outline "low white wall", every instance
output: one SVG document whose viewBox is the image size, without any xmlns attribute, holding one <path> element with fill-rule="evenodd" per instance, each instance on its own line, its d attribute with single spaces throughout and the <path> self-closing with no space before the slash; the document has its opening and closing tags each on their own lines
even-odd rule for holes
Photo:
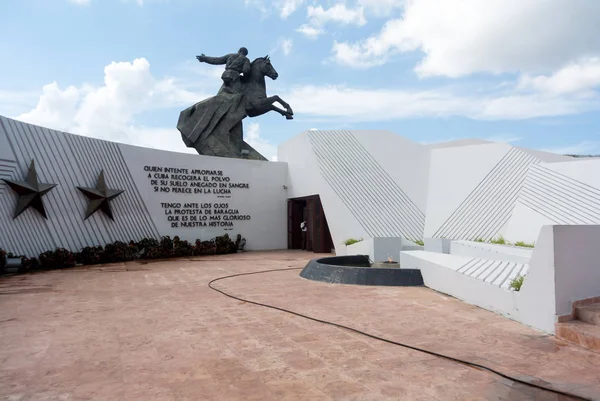
<svg viewBox="0 0 600 401">
<path fill-rule="evenodd" d="M 430 252 L 434 252 L 448 254 L 450 253 L 451 240 L 443 238 L 424 238 L 424 250 Z"/>
<path fill-rule="evenodd" d="M 437 291 L 453 296 L 464 301 L 515 319 L 516 303 L 514 293 L 472 277 L 454 271 L 469 262 L 473 258 L 467 257 L 420 251 L 410 251 L 401 253 L 401 267 L 406 268 L 416 268 L 420 269 L 426 286 Z"/>
<path fill-rule="evenodd" d="M 533 253 L 533 248 L 522 248 L 496 244 L 483 243 L 471 241 L 457 240 L 459 241 L 452 241 L 450 245 L 450 254 L 454 255 L 475 257 L 484 259 L 510 261 L 527 264 L 530 260 Z"/>
<path fill-rule="evenodd" d="M 529 270 L 526 276 L 520 291 L 515 293 L 518 313 L 515 319 L 525 324 L 551 334 L 555 332 L 556 311 L 555 304 L 555 248 L 556 240 L 554 236 L 555 226 L 544 226 L 540 231 L 529 266 Z"/>
<path fill-rule="evenodd" d="M 401 251 L 418 250 L 423 250 L 423 247 L 418 245 L 411 241 L 402 238 L 392 237 L 379 237 L 375 238 L 368 238 L 354 244 L 347 246 L 338 253 L 336 249 L 336 255 L 369 255 L 370 260 L 374 262 L 382 262 L 387 261 L 389 257 L 394 261 L 399 261 L 399 255 Z"/>
<path fill-rule="evenodd" d="M 420 269 L 426 286 L 438 291 L 451 295 L 464 301 L 498 313 L 547 333 L 554 334 L 554 326 L 557 315 L 570 313 L 572 301 L 600 295 L 600 270 L 598 263 L 600 255 L 597 245 L 600 241 L 600 226 L 544 226 L 541 231 L 529 263 L 529 271 L 519 292 L 510 291 L 456 271 L 470 261 L 474 256 L 425 252 L 401 252 L 401 265 L 405 268 L 409 267 Z M 510 258 L 516 255 L 503 254 Z"/>
<path fill-rule="evenodd" d="M 556 281 L 556 310 L 558 315 L 570 314 L 573 301 L 600 296 L 600 225 L 585 225 L 583 226 L 554 226 L 554 274 Z"/>
<path fill-rule="evenodd" d="M 394 261 L 398 261 L 398 256 L 400 251 L 402 250 L 406 240 L 401 238 L 385 237 L 383 238 L 374 238 L 374 257 L 372 260 L 375 262 L 381 262 L 386 261 L 390 258 Z"/>
<path fill-rule="evenodd" d="M 373 238 L 368 238 L 353 244 L 345 246 L 345 255 L 368 255 L 371 261 L 374 259 L 374 253 Z M 337 251 L 336 254 L 337 256 Z"/>
</svg>

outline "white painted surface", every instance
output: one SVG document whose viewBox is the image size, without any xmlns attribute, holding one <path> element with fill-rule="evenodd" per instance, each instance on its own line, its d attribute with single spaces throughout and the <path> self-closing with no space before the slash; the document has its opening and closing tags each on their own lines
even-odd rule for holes
<svg viewBox="0 0 600 401">
<path fill-rule="evenodd" d="M 541 230 L 530 263 L 530 268 L 519 292 L 515 292 L 516 304 L 515 319 L 523 323 L 548 333 L 554 334 L 557 311 L 555 305 L 556 292 L 555 287 L 555 254 L 556 240 L 553 226 L 544 226 Z"/>
<path fill-rule="evenodd" d="M 573 301 L 600 296 L 600 225 L 591 226 L 554 226 L 554 259 L 556 283 L 556 309 L 558 315 L 563 315 L 571 312 L 571 305 Z"/>
<path fill-rule="evenodd" d="M 451 240 L 442 238 L 424 238 L 424 250 L 428 252 L 432 252 L 450 254 Z"/>
<path fill-rule="evenodd" d="M 65 133 L 0 117 L 0 177 L 20 181 L 25 179 L 30 163 L 34 160 L 40 182 L 58 185 L 42 198 L 48 215 L 47 220 L 31 207 L 17 218 L 12 219 L 18 196 L 1 180 L 0 182 L 0 247 L 12 253 L 36 257 L 42 252 L 61 247 L 75 251 L 87 246 L 103 245 L 116 241 L 128 242 L 148 237 L 158 238 L 163 235 L 178 236 L 186 240 L 208 240 L 227 233 L 234 238 L 238 233 L 247 239 L 247 250 L 287 248 L 287 211 L 286 206 L 287 164 L 211 157 L 170 152 L 131 146 Z M 229 198 L 220 198 L 214 194 L 154 192 L 148 173 L 144 169 L 145 165 L 177 168 L 219 170 L 234 183 L 248 183 L 249 189 L 233 188 Z M 250 215 L 250 220 L 235 220 L 232 227 L 173 227 L 160 202 L 210 204 L 213 211 L 216 203 L 228 204 L 220 209 L 237 209 L 241 215 Z M 99 174 L 103 169 L 108 188 L 126 191 L 109 203 L 114 214 L 114 222 L 100 211 L 84 220 L 88 200 L 76 187 L 95 187 Z M 10 154 L 14 154 L 14 161 L 10 160 Z M 169 177 L 166 181 L 179 181 Z"/>
<path fill-rule="evenodd" d="M 352 245 L 346 246 L 344 255 L 369 255 L 370 260 L 374 262 L 381 262 L 388 261 L 390 257 L 393 261 L 398 262 L 400 252 L 404 250 L 422 250 L 422 247 L 406 239 L 392 237 L 390 238 L 383 238 L 378 237 L 374 238 L 368 238 Z"/>
<path fill-rule="evenodd" d="M 512 242 L 535 242 L 543 224 L 600 224 L 600 159 L 585 160 L 488 141 L 466 140 L 423 146 L 386 131 L 313 131 L 299 135 L 280 146 L 279 160 L 289 163 L 290 196 L 320 194 L 336 247 L 347 238 L 403 237 L 412 239 L 445 238 L 452 240 L 490 239 L 502 235 Z"/>
<path fill-rule="evenodd" d="M 422 145 L 388 131 L 352 131 L 353 135 L 384 169 L 390 176 L 406 193 L 415 203 L 424 214 L 426 210 L 429 173 L 429 150 Z"/>
<path fill-rule="evenodd" d="M 486 176 L 510 149 L 510 145 L 490 143 L 492 144 L 472 145 L 433 149 L 430 157 L 431 161 L 427 207 L 424 237 L 433 237 L 435 233 Z"/>
<path fill-rule="evenodd" d="M 529 263 L 533 252 L 533 248 L 524 248 L 502 245 L 460 240 L 451 241 L 450 250 L 450 254 L 493 260 L 510 261 L 523 264 Z"/>
<path fill-rule="evenodd" d="M 532 243 L 536 241 L 540 233 L 540 229 L 545 225 L 552 225 L 556 223 L 551 219 L 526 206 L 522 202 L 517 202 L 514 209 L 510 220 L 505 230 L 504 236 L 507 241 L 514 242 L 522 241 L 528 243 Z"/>
<path fill-rule="evenodd" d="M 557 316 L 571 313 L 573 301 L 600 296 L 600 226 L 582 225 L 584 226 L 544 226 L 540 232 L 528 268 L 511 261 L 489 260 L 430 252 L 401 252 L 401 264 L 405 267 L 420 268 L 426 286 L 503 315 L 550 334 L 554 334 L 554 326 Z M 519 292 L 509 291 L 509 281 L 519 274 L 527 275 Z"/>
<path fill-rule="evenodd" d="M 337 256 L 345 253 L 344 241 L 351 238 L 369 238 L 364 228 L 354 216 L 328 183 L 322 177 L 314 152 L 305 132 L 290 139 L 278 147 L 278 159 L 288 164 L 288 184 L 287 197 L 291 199 L 315 195 L 319 195 L 327 221 Z"/>
<path fill-rule="evenodd" d="M 178 235 L 183 239 L 192 241 L 197 238 L 209 239 L 227 232 L 232 236 L 240 234 L 247 239 L 247 250 L 283 249 L 287 248 L 287 192 L 284 188 L 287 183 L 287 167 L 286 163 L 257 161 L 175 153 L 120 144 L 120 148 L 132 176 L 161 235 Z M 215 194 L 187 194 L 154 192 L 148 176 L 150 172 L 144 171 L 144 166 L 158 166 L 205 170 L 220 170 L 235 183 L 248 183 L 251 188 L 233 188 L 229 199 Z M 227 205 L 224 209 L 233 209 L 252 218 L 248 221 L 235 221 L 233 230 L 227 231 L 220 227 L 172 228 L 160 203 L 164 202 L 178 203 L 195 202 Z"/>
<path fill-rule="evenodd" d="M 514 318 L 511 313 L 515 310 L 515 298 L 514 293 L 490 284 L 476 278 L 456 272 L 456 271 L 473 260 L 467 257 L 421 251 L 401 252 L 401 265 L 405 268 L 416 268 L 420 269 L 426 286 L 435 290 L 452 296 L 474 305 Z"/>
<path fill-rule="evenodd" d="M 368 255 L 370 260 L 373 261 L 375 256 L 374 255 L 374 248 L 373 244 L 374 240 L 372 238 L 368 238 L 359 242 L 345 246 L 345 255 Z"/>
<path fill-rule="evenodd" d="M 506 229 L 506 237 L 514 241 L 530 241 L 544 224 L 565 225 L 589 225 L 600 224 L 600 160 L 590 160 L 572 159 L 572 161 L 555 163 L 542 163 L 531 167 L 517 197 L 517 202 L 511 218 Z"/>
</svg>

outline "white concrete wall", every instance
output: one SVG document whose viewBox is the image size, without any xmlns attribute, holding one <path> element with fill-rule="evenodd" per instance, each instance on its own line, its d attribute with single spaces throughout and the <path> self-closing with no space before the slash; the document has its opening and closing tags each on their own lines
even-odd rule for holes
<svg viewBox="0 0 600 401">
<path fill-rule="evenodd" d="M 247 250 L 283 249 L 287 248 L 287 192 L 284 188 L 287 184 L 287 164 L 278 162 L 269 162 L 175 153 L 126 145 L 120 145 L 124 159 L 151 216 L 161 235 L 178 235 L 183 239 L 191 241 L 197 238 L 209 239 L 227 232 L 231 235 L 241 234 L 247 241 Z M 232 182 L 249 183 L 250 189 L 232 189 L 232 195 L 204 194 L 187 194 L 154 192 L 144 166 L 163 166 L 204 170 L 221 170 Z M 237 209 L 242 214 L 250 215 L 250 221 L 235 221 L 233 229 L 225 231 L 221 227 L 181 228 L 172 228 L 160 203 L 164 202 L 196 202 L 218 204 L 227 204 L 228 209 Z"/>
<path fill-rule="evenodd" d="M 517 197 L 517 202 L 511 218 L 506 227 L 505 237 L 513 242 L 520 241 L 530 241 L 537 236 L 541 227 L 546 224 L 561 225 L 600 224 L 600 159 L 581 160 L 572 158 L 567 162 L 541 163 L 530 168 Z"/>
<path fill-rule="evenodd" d="M 460 240 L 452 241 L 450 247 L 450 254 L 455 255 L 473 257 L 492 260 L 500 260 L 513 261 L 519 263 L 529 263 L 533 252 L 533 248 L 523 248 L 496 244 L 492 244 L 468 241 Z"/>
<path fill-rule="evenodd" d="M 441 238 L 424 238 L 424 250 L 428 252 L 432 252 L 449 254 L 452 240 Z"/>
<path fill-rule="evenodd" d="M 474 260 L 469 256 L 450 255 L 430 252 L 401 252 L 401 266 L 421 269 L 426 286 L 503 315 L 550 334 L 554 334 L 554 327 L 557 317 L 571 313 L 573 301 L 600 296 L 600 247 L 600 226 L 583 225 L 579 226 L 542 226 L 523 284 L 519 292 L 509 291 L 475 274 L 464 274 L 460 272 Z"/>
<path fill-rule="evenodd" d="M 374 250 L 374 239 L 368 238 L 353 244 L 345 246 L 339 248 L 342 250 L 339 254 L 337 253 L 335 254 L 339 256 L 343 254 L 344 255 L 368 255 L 370 260 L 373 261 L 375 257 Z"/>
<path fill-rule="evenodd" d="M 354 216 L 329 184 L 324 180 L 306 132 L 289 139 L 278 147 L 278 160 L 286 162 L 288 169 L 288 184 L 287 197 L 291 199 L 315 195 L 319 195 L 327 220 L 336 254 L 342 255 L 345 251 L 344 241 L 350 238 L 368 238 L 367 232 Z"/>
<path fill-rule="evenodd" d="M 400 237 L 414 240 L 426 238 L 444 238 L 455 240 L 491 239 L 500 235 L 512 242 L 535 242 L 543 224 L 600 224 L 600 159 L 584 160 L 489 141 L 469 140 L 424 146 L 386 131 L 309 131 L 294 138 L 280 146 L 279 160 L 289 163 L 290 197 L 320 194 L 336 248 L 347 238 L 367 238 Z"/>
<path fill-rule="evenodd" d="M 382 131 L 354 130 L 353 134 L 362 145 L 405 192 L 424 214 L 426 210 L 430 162 L 430 150 L 422 145 L 389 131 Z"/>
<path fill-rule="evenodd" d="M 516 308 L 516 302 L 514 293 L 492 285 L 476 278 L 455 272 L 473 259 L 468 257 L 421 251 L 401 252 L 400 263 L 403 268 L 415 268 L 420 269 L 426 286 L 433 289 L 494 312 L 513 318 Z"/>
<path fill-rule="evenodd" d="M 422 239 L 424 220 L 423 206 L 427 188 L 427 153 L 424 147 L 388 133 L 379 131 L 310 131 L 299 135 L 280 145 L 278 149 L 278 159 L 288 163 L 289 183 L 288 198 L 294 198 L 316 194 L 320 195 L 335 247 L 340 248 L 342 242 L 349 238 L 400 237 Z M 413 164 L 412 178 L 399 168 L 403 166 L 408 169 Z M 421 157 L 414 157 L 419 150 Z M 400 159 L 405 160 L 398 165 Z"/>
<path fill-rule="evenodd" d="M 571 305 L 573 301 L 600 296 L 600 225 L 590 225 L 588 226 L 553 226 L 554 240 L 554 271 L 556 291 L 556 310 L 558 315 L 563 315 L 571 312 Z"/>
<path fill-rule="evenodd" d="M 393 261 L 398 262 L 400 252 L 404 250 L 422 250 L 424 247 L 419 246 L 408 240 L 400 238 L 381 238 L 368 238 L 357 243 L 345 247 L 341 249 L 339 255 L 369 255 L 371 261 L 376 262 L 382 262 L 387 261 L 390 257 Z"/>
<path fill-rule="evenodd" d="M 226 233 L 235 238 L 238 233 L 247 239 L 247 249 L 281 249 L 287 247 L 287 211 L 286 206 L 287 164 L 220 158 L 163 151 L 132 146 L 74 135 L 0 117 L 0 178 L 23 181 L 33 158 L 40 182 L 58 185 L 42 198 L 48 217 L 47 221 L 32 207 L 13 220 L 18 195 L 0 180 L 0 247 L 16 254 L 37 256 L 42 252 L 61 247 L 76 251 L 86 246 L 103 245 L 117 241 L 127 242 L 148 237 L 158 238 L 163 235 L 178 236 L 187 240 L 207 240 Z M 221 170 L 231 183 L 248 183 L 250 188 L 231 188 L 231 194 L 154 192 L 154 172 L 144 171 L 145 166 L 194 169 Z M 233 222 L 233 227 L 182 227 L 183 216 L 179 216 L 178 228 L 174 227 L 161 203 L 181 203 L 184 210 L 185 203 L 212 204 L 209 208 L 198 207 L 203 211 L 203 216 L 210 217 L 204 213 L 208 208 L 213 212 L 217 203 L 227 204 L 226 209 L 237 209 L 240 215 L 250 215 L 250 220 Z M 108 188 L 126 191 L 109 203 L 114 216 L 114 222 L 100 211 L 84 220 L 88 200 L 76 187 L 95 187 L 99 174 L 103 169 Z M 190 181 L 167 178 L 169 188 L 171 181 L 186 181 L 181 185 L 189 185 Z"/>
<path fill-rule="evenodd" d="M 439 148 L 431 150 L 428 196 L 426 214 L 425 237 L 432 237 L 451 216 L 454 212 L 485 178 L 489 172 L 506 154 L 510 150 L 510 146 L 503 144 L 492 144 Z"/>
<path fill-rule="evenodd" d="M 541 230 L 530 262 L 529 269 L 519 292 L 515 292 L 516 302 L 515 310 L 511 311 L 512 317 L 516 320 L 550 334 L 554 334 L 557 311 L 555 305 L 556 293 L 555 262 L 555 252 L 556 240 L 553 226 L 544 226 Z"/>
</svg>

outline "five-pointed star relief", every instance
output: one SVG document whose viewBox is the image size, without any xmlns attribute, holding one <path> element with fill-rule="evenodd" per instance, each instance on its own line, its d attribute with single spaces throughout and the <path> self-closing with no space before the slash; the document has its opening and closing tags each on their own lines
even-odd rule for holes
<svg viewBox="0 0 600 401">
<path fill-rule="evenodd" d="M 89 200 L 85 218 L 86 219 L 93 215 L 96 211 L 101 210 L 112 220 L 114 220 L 112 212 L 110 208 L 109 202 L 124 192 L 124 190 L 120 190 L 108 189 L 104 177 L 104 172 L 102 169 L 97 181 L 96 188 L 91 188 L 77 187 Z"/>
<path fill-rule="evenodd" d="M 5 179 L 2 180 L 18 194 L 18 201 L 13 218 L 17 217 L 31 206 L 38 211 L 43 217 L 47 219 L 46 213 L 42 199 L 42 197 L 58 184 L 53 184 L 39 183 L 35 166 L 34 160 L 32 160 L 27 175 L 26 181 L 16 181 Z"/>
</svg>

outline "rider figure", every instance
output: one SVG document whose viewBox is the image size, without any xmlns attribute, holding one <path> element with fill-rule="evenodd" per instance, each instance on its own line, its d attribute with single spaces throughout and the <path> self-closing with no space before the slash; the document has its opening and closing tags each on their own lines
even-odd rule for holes
<svg viewBox="0 0 600 401">
<path fill-rule="evenodd" d="M 209 57 L 202 54 L 196 57 L 199 62 L 205 62 L 214 65 L 220 65 L 225 64 L 225 70 L 221 77 L 224 83 L 224 85 L 220 92 L 222 91 L 233 94 L 242 92 L 242 84 L 240 78 L 240 74 L 247 78 L 251 72 L 251 64 L 247 57 L 248 51 L 245 47 L 241 47 L 237 53 L 233 53 L 220 57 Z"/>
</svg>

